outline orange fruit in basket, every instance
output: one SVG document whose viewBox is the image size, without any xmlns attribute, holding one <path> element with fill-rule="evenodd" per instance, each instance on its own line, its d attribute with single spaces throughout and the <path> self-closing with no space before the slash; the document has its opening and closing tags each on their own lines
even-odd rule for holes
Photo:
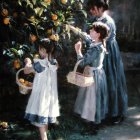
<svg viewBox="0 0 140 140">
<path fill-rule="evenodd" d="M 21 84 L 24 86 L 27 86 L 25 82 Z"/>
<path fill-rule="evenodd" d="M 26 86 L 27 86 L 29 82 L 25 80 L 24 83 Z"/>
<path fill-rule="evenodd" d="M 22 78 L 20 78 L 19 81 L 20 83 L 24 83 L 26 81 Z"/>
<path fill-rule="evenodd" d="M 31 85 L 29 81 L 25 81 L 24 83 L 27 87 L 31 87 L 29 86 Z"/>
<path fill-rule="evenodd" d="M 25 79 L 23 83 L 22 81 L 22 85 L 23 85 L 27 87 L 32 87 L 32 83 L 26 80 Z"/>
<path fill-rule="evenodd" d="M 29 81 L 27 86 L 29 87 L 32 87 L 32 83 L 30 82 Z"/>
<path fill-rule="evenodd" d="M 32 87 L 32 83 L 28 81 L 23 79 L 24 78 L 20 78 L 19 81 L 22 85 L 29 87 Z"/>
</svg>

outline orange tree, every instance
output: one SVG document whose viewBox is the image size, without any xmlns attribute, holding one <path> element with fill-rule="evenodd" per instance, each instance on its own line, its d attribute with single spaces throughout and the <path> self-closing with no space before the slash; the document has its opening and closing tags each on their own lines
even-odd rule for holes
<svg viewBox="0 0 140 140">
<path fill-rule="evenodd" d="M 3 58 L 1 59 L 6 67 L 4 71 L 10 72 L 14 73 L 24 65 L 24 58 L 28 56 L 32 58 L 37 57 L 36 43 L 38 38 L 48 38 L 57 46 L 58 50 L 62 50 L 64 54 L 71 50 L 72 41 L 71 41 L 70 37 L 72 37 L 69 31 L 65 27 L 65 23 L 73 24 L 81 28 L 85 28 L 86 18 L 86 13 L 83 9 L 84 4 L 84 0 L 17 0 L 19 1 L 14 0 L 12 1 L 8 0 L 1 3 L 0 12 L 0 34 L 3 35 L 0 41 L 0 47 Z M 3 63 L 1 63 L 3 69 Z"/>
</svg>

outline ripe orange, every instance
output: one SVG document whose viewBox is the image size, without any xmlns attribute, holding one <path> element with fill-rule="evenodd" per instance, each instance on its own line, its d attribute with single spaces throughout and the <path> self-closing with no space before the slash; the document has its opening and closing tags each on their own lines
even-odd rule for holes
<svg viewBox="0 0 140 140">
<path fill-rule="evenodd" d="M 52 20 L 57 20 L 58 18 L 59 17 L 55 14 L 52 14 Z"/>
<path fill-rule="evenodd" d="M 53 34 L 49 37 L 51 40 L 58 41 L 59 39 L 59 35 L 57 34 Z"/>
<path fill-rule="evenodd" d="M 66 4 L 67 2 L 67 0 L 61 0 L 62 5 L 63 4 Z"/>
<path fill-rule="evenodd" d="M 3 126 L 1 127 L 5 129 L 8 128 L 8 123 L 6 122 L 2 122 L 1 121 L 0 126 Z"/>
<path fill-rule="evenodd" d="M 29 82 L 25 80 L 24 83 L 27 87 Z"/>
<path fill-rule="evenodd" d="M 3 19 L 3 23 L 6 25 L 10 24 L 10 18 L 7 17 Z"/>
<path fill-rule="evenodd" d="M 19 69 L 20 67 L 20 61 L 21 60 L 17 59 L 15 60 L 14 61 L 14 68 Z"/>
<path fill-rule="evenodd" d="M 20 78 L 19 81 L 20 83 L 24 83 L 25 80 L 22 78 Z"/>
<path fill-rule="evenodd" d="M 30 82 L 28 82 L 27 86 L 30 87 L 32 87 L 32 83 Z"/>
<path fill-rule="evenodd" d="M 51 0 L 44 0 L 45 3 L 50 4 L 51 2 Z"/>
</svg>

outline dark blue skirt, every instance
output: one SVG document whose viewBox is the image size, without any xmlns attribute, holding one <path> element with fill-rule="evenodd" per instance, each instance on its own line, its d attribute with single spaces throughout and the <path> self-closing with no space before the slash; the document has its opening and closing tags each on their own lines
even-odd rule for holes
<svg viewBox="0 0 140 140">
<path fill-rule="evenodd" d="M 24 118 L 31 122 L 33 124 L 38 124 L 38 126 L 41 125 L 39 126 L 43 125 L 46 125 L 51 123 L 55 123 L 56 121 L 56 117 L 49 117 L 39 116 L 35 114 L 33 114 L 25 113 L 25 114 Z"/>
<path fill-rule="evenodd" d="M 103 68 L 102 69 L 96 70 L 94 71 L 96 87 L 96 110 L 95 119 L 95 123 L 97 124 L 101 123 L 101 121 L 105 119 L 108 113 L 108 100 L 107 85 L 106 76 L 104 71 Z"/>
<path fill-rule="evenodd" d="M 128 103 L 127 91 L 126 80 L 124 72 L 124 69 L 122 59 L 120 54 L 119 47 L 115 39 L 112 40 L 107 42 L 107 49 L 108 53 L 105 58 L 104 61 L 104 67 L 107 79 L 108 93 L 108 112 L 109 110 L 108 116 L 111 117 L 119 116 L 121 115 L 126 116 Z"/>
</svg>

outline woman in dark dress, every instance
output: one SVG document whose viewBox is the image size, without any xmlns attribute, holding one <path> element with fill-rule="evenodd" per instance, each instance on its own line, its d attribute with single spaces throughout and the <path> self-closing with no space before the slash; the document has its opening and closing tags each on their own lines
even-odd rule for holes
<svg viewBox="0 0 140 140">
<path fill-rule="evenodd" d="M 108 118 L 111 118 L 111 122 L 114 123 L 118 123 L 122 121 L 126 115 L 127 111 L 128 101 L 127 92 L 126 81 L 125 77 L 123 64 L 122 59 L 120 53 L 118 44 L 116 40 L 116 28 L 114 20 L 109 15 L 105 14 L 109 7 L 109 1 L 107 0 L 88 0 L 87 5 L 88 8 L 91 14 L 96 17 L 96 21 L 100 21 L 108 25 L 110 29 L 110 35 L 107 41 L 107 45 L 108 56 L 107 54 L 104 60 L 104 67 L 107 79 L 108 91 L 108 105 L 109 103 L 108 110 L 109 108 Z"/>
</svg>

